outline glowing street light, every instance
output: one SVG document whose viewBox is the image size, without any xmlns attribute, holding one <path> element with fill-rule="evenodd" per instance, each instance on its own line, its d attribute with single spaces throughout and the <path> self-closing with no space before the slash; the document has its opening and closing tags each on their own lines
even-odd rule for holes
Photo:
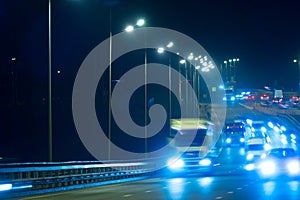
<svg viewBox="0 0 300 200">
<path fill-rule="evenodd" d="M 174 43 L 173 42 L 169 42 L 167 45 L 168 48 L 170 48 L 174 46 Z"/>
<path fill-rule="evenodd" d="M 111 126 L 112 122 L 111 109 L 112 87 L 112 37 L 112 32 L 110 27 L 109 47 L 109 90 L 109 97 L 108 110 L 109 108 L 108 115 L 108 135 L 109 141 L 111 138 Z M 137 21 L 135 26 L 132 25 L 128 25 L 124 30 L 127 32 L 132 32 L 136 26 L 140 27 L 144 25 L 146 20 L 142 19 L 137 20 Z M 110 160 L 111 149 L 110 142 L 108 144 L 108 159 Z M 146 63 L 146 53 L 145 55 L 145 63 Z M 145 64 L 145 68 L 146 68 L 146 64 Z M 146 69 L 144 70 L 146 71 Z M 146 81 L 146 78 L 145 79 Z M 146 92 L 146 89 L 145 90 Z M 145 100 L 146 102 L 146 99 Z M 145 104 L 146 106 L 146 103 Z"/>
<path fill-rule="evenodd" d="M 188 60 L 193 60 L 194 56 L 193 57 L 193 53 L 190 53 L 189 57 L 188 55 Z"/>
<path fill-rule="evenodd" d="M 183 59 L 179 61 L 180 63 L 181 64 L 185 64 L 187 62 L 185 61 L 187 60 Z"/>
<path fill-rule="evenodd" d="M 127 32 L 132 32 L 134 30 L 134 26 L 130 25 L 126 27 L 125 30 Z"/>
<path fill-rule="evenodd" d="M 300 60 L 298 59 L 293 59 L 293 63 L 298 63 L 298 81 L 299 93 L 300 91 Z"/>
<path fill-rule="evenodd" d="M 164 53 L 165 49 L 163 47 L 159 47 L 157 50 L 158 53 L 160 54 Z"/>
<path fill-rule="evenodd" d="M 145 24 L 145 20 L 143 19 L 139 19 L 136 24 L 136 25 L 140 27 L 144 25 Z"/>
<path fill-rule="evenodd" d="M 143 19 L 139 19 L 134 27 L 133 25 L 128 25 L 125 29 L 126 32 L 132 32 L 134 30 L 135 26 L 136 26 L 140 27 L 144 25 L 145 24 L 145 20 Z"/>
</svg>

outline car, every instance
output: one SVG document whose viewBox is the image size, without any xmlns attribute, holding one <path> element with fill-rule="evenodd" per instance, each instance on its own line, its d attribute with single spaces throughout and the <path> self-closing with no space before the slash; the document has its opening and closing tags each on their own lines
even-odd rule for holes
<svg viewBox="0 0 300 200">
<path fill-rule="evenodd" d="M 299 103 L 299 97 L 295 96 L 292 96 L 289 100 L 290 103 L 292 107 L 298 107 Z"/>
<path fill-rule="evenodd" d="M 274 178 L 280 176 L 295 177 L 299 177 L 300 175 L 300 162 L 299 157 L 296 152 L 293 148 L 274 148 L 269 151 L 265 157 L 260 160 L 257 164 L 256 170 L 260 177 L 263 178 Z"/>
<path fill-rule="evenodd" d="M 262 95 L 261 95 L 260 99 L 263 100 L 269 101 L 268 100 L 270 99 L 269 95 L 265 94 L 264 94 Z"/>
<path fill-rule="evenodd" d="M 245 152 L 246 150 L 246 160 L 249 162 L 254 162 L 258 159 L 263 157 L 266 156 L 266 152 L 270 149 L 270 146 L 266 141 L 264 137 L 255 136 L 250 138 L 246 141 Z"/>
<path fill-rule="evenodd" d="M 299 99 L 299 97 L 295 96 L 291 96 L 289 100 L 291 102 L 300 100 Z"/>
<path fill-rule="evenodd" d="M 251 127 L 253 128 L 251 128 L 253 132 L 266 132 L 265 129 L 266 129 L 265 126 L 265 122 L 262 120 L 253 120 L 251 124 Z"/>
<path fill-rule="evenodd" d="M 250 95 L 245 96 L 245 100 L 255 100 L 255 96 L 252 94 L 248 94 Z"/>
<path fill-rule="evenodd" d="M 232 89 L 225 89 L 225 97 L 223 97 L 223 101 L 226 101 L 228 103 L 234 103 L 236 99 L 234 92 Z"/>
<path fill-rule="evenodd" d="M 298 139 L 297 140 L 297 135 L 295 131 L 291 130 L 286 130 L 288 131 L 284 131 L 280 134 L 281 142 L 281 143 L 285 145 L 296 144 Z"/>
</svg>

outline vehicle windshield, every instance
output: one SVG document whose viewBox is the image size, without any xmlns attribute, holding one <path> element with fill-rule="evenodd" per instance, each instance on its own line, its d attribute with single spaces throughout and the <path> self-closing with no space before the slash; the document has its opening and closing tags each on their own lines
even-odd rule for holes
<svg viewBox="0 0 300 200">
<path fill-rule="evenodd" d="M 264 145 L 260 144 L 250 144 L 252 145 L 248 145 L 248 150 L 249 150 L 252 151 L 250 150 L 255 151 L 259 151 L 264 150 Z"/>
<path fill-rule="evenodd" d="M 233 94 L 235 92 L 232 90 L 225 90 L 225 93 L 228 94 Z"/>
<path fill-rule="evenodd" d="M 181 134 L 179 133 L 177 134 L 175 142 L 175 146 L 178 147 L 188 147 L 187 145 L 194 147 L 198 147 L 202 146 L 206 135 L 207 130 L 203 129 L 202 130 L 198 130 L 194 138 L 191 143 L 190 145 L 189 143 L 190 137 L 191 136 L 187 134 L 191 134 L 190 132 Z"/>
</svg>

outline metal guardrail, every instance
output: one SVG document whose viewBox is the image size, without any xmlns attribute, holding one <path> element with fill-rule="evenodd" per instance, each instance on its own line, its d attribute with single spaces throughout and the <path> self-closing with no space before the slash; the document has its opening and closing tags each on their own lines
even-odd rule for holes
<svg viewBox="0 0 300 200">
<path fill-rule="evenodd" d="M 147 176 L 152 172 L 154 168 L 153 164 L 137 161 L 139 162 L 112 162 L 108 163 L 94 162 L 76 162 L 54 163 L 24 163 L 6 164 L 0 165 L 0 199 L 5 197 L 5 199 L 10 198 L 25 196 L 50 192 L 100 185 L 106 183 L 111 183 L 140 178 Z"/>
</svg>

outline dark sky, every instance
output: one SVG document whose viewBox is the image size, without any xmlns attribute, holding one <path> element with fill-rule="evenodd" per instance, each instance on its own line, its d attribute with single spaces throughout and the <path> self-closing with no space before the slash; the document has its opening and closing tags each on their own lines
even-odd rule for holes
<svg viewBox="0 0 300 200">
<path fill-rule="evenodd" d="M 84 149 L 76 136 L 76 131 L 72 120 L 71 103 L 72 88 L 77 71 L 83 60 L 92 49 L 109 36 L 110 26 L 110 9 L 111 11 L 111 29 L 114 34 L 121 32 L 127 24 L 133 22 L 140 17 L 144 17 L 148 26 L 169 28 L 183 33 L 193 38 L 205 48 L 219 66 L 226 59 L 239 57 L 240 61 L 237 70 L 237 86 L 245 88 L 261 88 L 266 85 L 281 87 L 290 90 L 297 90 L 298 69 L 296 64 L 291 61 L 295 58 L 300 58 L 300 3 L 296 0 L 279 1 L 261 0 L 256 1 L 244 0 L 228 0 L 224 1 L 216 0 L 187 0 L 183 1 L 173 0 L 149 1 L 127 0 L 52 0 L 52 53 L 54 117 L 54 135 L 55 155 L 61 155 L 60 160 L 73 159 L 87 159 L 86 152 L 82 153 Z M 3 151 L 9 157 L 43 160 L 47 151 L 47 134 L 48 54 L 48 0 L 0 0 L 0 59 L 1 121 L 0 132 L 1 136 L 0 157 Z M 11 61 L 11 57 L 16 57 L 17 61 Z M 66 145 L 71 138 L 73 144 Z M 27 145 L 28 151 L 22 151 Z M 69 146 L 68 151 L 62 146 Z M 60 154 L 64 150 L 65 155 Z M 70 154 L 76 152 L 75 156 Z M 60 69 L 60 74 L 56 73 Z"/>
<path fill-rule="evenodd" d="M 199 42 L 210 54 L 216 63 L 220 64 L 223 60 L 236 57 L 240 57 L 239 70 L 240 74 L 238 78 L 242 87 L 258 88 L 265 84 L 273 84 L 276 79 L 280 85 L 289 88 L 297 89 L 297 66 L 290 61 L 300 55 L 300 33 L 300 5 L 297 0 L 279 1 L 253 1 L 245 0 L 219 1 L 215 0 L 209 1 L 143 1 L 127 0 L 52 0 L 53 29 L 53 51 L 54 67 L 68 67 L 66 63 L 78 66 L 88 52 L 100 42 L 107 38 L 109 33 L 109 9 L 112 9 L 112 32 L 117 33 L 122 31 L 125 25 L 134 21 L 141 16 L 145 18 L 148 26 L 170 28 L 185 33 Z M 0 56 L 2 65 L 10 57 L 27 57 L 22 64 L 31 62 L 28 57 L 47 59 L 47 0 L 36 1 L 32 0 L 27 1 L 15 0 L 7 1 L 1 0 L 0 14 L 1 20 L 1 44 L 2 52 Z M 36 74 L 44 73 L 39 70 L 33 70 Z"/>
</svg>

